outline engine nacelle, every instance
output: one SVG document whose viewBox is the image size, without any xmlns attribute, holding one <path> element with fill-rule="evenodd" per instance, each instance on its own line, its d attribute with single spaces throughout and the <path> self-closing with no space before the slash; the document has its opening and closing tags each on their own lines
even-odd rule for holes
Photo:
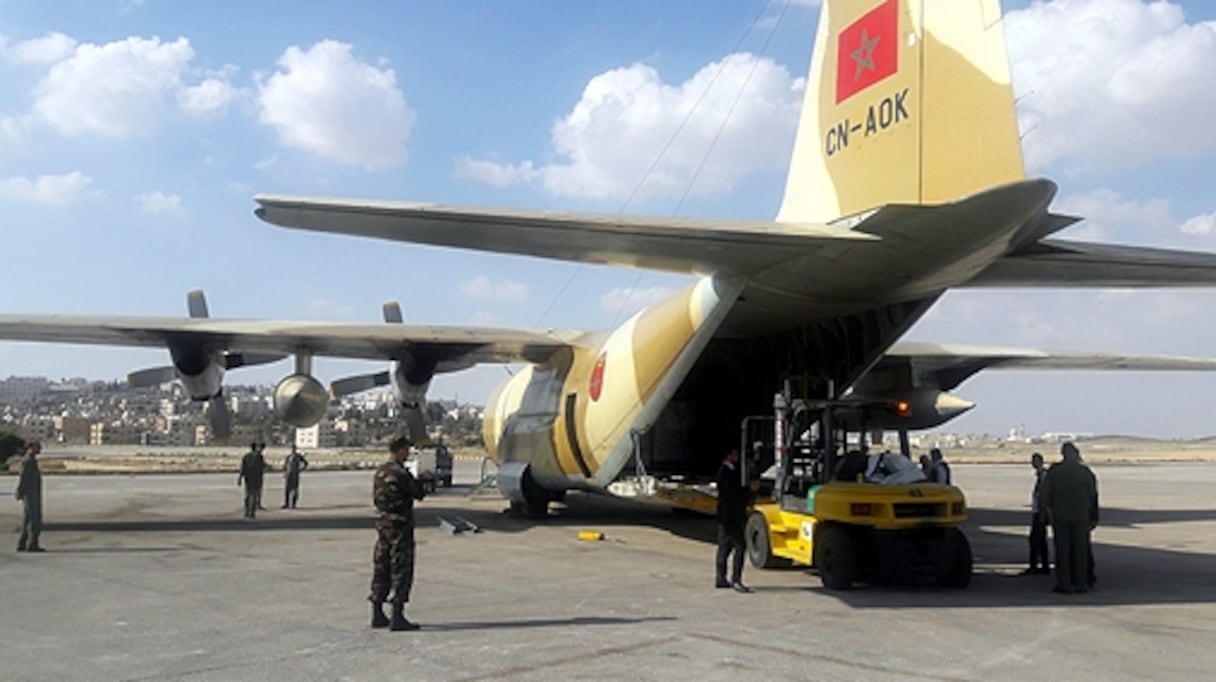
<svg viewBox="0 0 1216 682">
<path fill-rule="evenodd" d="M 867 403 L 889 403 L 890 410 L 871 410 L 867 416 L 866 428 L 897 430 L 901 429 L 918 430 L 939 426 L 973 408 L 975 404 L 943 390 L 917 389 L 852 394 L 851 398 Z M 860 424 L 850 423 L 849 428 L 858 428 Z"/>
<path fill-rule="evenodd" d="M 205 351 L 198 347 L 170 345 L 169 348 L 176 374 L 190 398 L 195 401 L 207 401 L 221 393 L 225 369 L 222 359 L 219 353 Z"/>
<path fill-rule="evenodd" d="M 299 428 L 306 428 L 317 424 L 323 417 L 329 402 L 328 392 L 319 381 L 310 375 L 297 373 L 288 376 L 278 383 L 274 392 L 274 409 L 276 414 L 283 422 Z"/>
<path fill-rule="evenodd" d="M 409 407 L 422 406 L 425 402 L 426 394 L 434 374 L 435 362 L 422 362 L 411 356 L 407 356 L 404 360 L 392 362 L 390 377 L 391 386 L 400 404 Z"/>
</svg>

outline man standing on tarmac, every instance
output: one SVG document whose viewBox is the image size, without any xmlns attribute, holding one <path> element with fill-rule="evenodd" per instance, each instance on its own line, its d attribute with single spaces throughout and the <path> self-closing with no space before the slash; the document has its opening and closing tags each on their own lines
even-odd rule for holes
<svg viewBox="0 0 1216 682">
<path fill-rule="evenodd" d="M 302 454 L 298 452 L 297 446 L 293 444 L 289 455 L 285 458 L 283 472 L 285 483 L 285 497 L 282 509 L 296 508 L 299 496 L 300 472 L 308 467 L 308 462 Z"/>
<path fill-rule="evenodd" d="M 256 512 L 261 506 L 261 496 L 265 466 L 265 461 L 261 451 L 264 445 L 253 441 L 249 451 L 242 458 L 237 484 L 239 487 L 244 481 L 245 489 L 244 504 L 245 518 L 252 519 L 256 518 Z"/>
<path fill-rule="evenodd" d="M 724 457 L 717 474 L 717 489 L 718 503 L 717 507 L 718 539 L 716 558 L 716 588 L 731 588 L 740 593 L 753 592 L 741 582 L 745 549 L 744 533 L 750 490 L 743 484 L 739 464 L 739 450 L 733 447 Z M 730 582 L 726 578 L 726 568 L 728 556 L 733 552 Z"/>
<path fill-rule="evenodd" d="M 1079 451 L 1072 442 L 1066 442 L 1061 446 L 1062 461 L 1053 465 L 1044 477 L 1042 487 L 1042 500 L 1050 515 L 1056 552 L 1056 585 L 1052 591 L 1059 593 L 1082 593 L 1088 591 L 1090 568 L 1090 533 L 1098 522 L 1099 508 L 1096 478 L 1090 469 L 1082 463 Z"/>
<path fill-rule="evenodd" d="M 373 574 L 369 599 L 372 603 L 372 628 L 388 627 L 393 631 L 416 630 L 421 626 L 406 619 L 403 607 L 409 600 L 412 587 L 415 559 L 415 551 L 413 502 L 425 496 L 424 486 L 418 482 L 404 464 L 410 453 L 411 441 L 405 437 L 398 437 L 390 443 L 391 460 L 378 467 L 373 479 L 373 502 L 380 515 L 377 527 L 378 535 L 373 554 Z M 390 587 L 393 607 L 391 621 L 383 613 L 383 605 L 390 597 Z"/>
<path fill-rule="evenodd" d="M 1048 574 L 1051 572 L 1049 559 L 1047 539 L 1047 529 L 1048 513 L 1042 499 L 1042 485 L 1046 470 L 1042 454 L 1036 452 L 1032 454 L 1031 461 L 1035 476 L 1035 480 L 1031 497 L 1032 516 L 1029 537 L 1029 557 L 1028 568 L 1023 571 L 1021 575 Z"/>
<path fill-rule="evenodd" d="M 40 441 L 33 441 L 26 447 L 26 453 L 21 462 L 18 484 L 13 496 L 23 503 L 23 518 L 17 551 L 36 552 L 46 551 L 39 544 L 42 521 L 42 477 L 36 456 L 42 451 Z"/>
</svg>

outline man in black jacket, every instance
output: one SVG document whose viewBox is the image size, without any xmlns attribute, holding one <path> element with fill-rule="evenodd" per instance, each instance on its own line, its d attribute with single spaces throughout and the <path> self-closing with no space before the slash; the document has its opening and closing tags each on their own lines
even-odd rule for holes
<svg viewBox="0 0 1216 682">
<path fill-rule="evenodd" d="M 741 580 L 745 550 L 744 530 L 751 491 L 743 483 L 739 466 L 739 449 L 732 448 L 725 456 L 717 474 L 718 505 L 717 509 L 718 539 L 716 558 L 716 588 L 731 588 L 743 594 L 753 591 L 743 584 Z M 727 557 L 734 552 L 730 582 L 726 578 Z"/>
</svg>

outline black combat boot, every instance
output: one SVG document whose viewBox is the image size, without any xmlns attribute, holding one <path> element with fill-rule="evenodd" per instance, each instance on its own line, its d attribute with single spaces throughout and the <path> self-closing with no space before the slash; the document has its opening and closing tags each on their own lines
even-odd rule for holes
<svg viewBox="0 0 1216 682">
<path fill-rule="evenodd" d="M 371 628 L 384 628 L 389 626 L 390 624 L 389 618 L 384 614 L 382 602 L 372 602 L 372 613 Z"/>
<path fill-rule="evenodd" d="M 395 631 L 407 631 L 420 629 L 419 625 L 406 619 L 404 615 L 404 602 L 394 602 L 393 606 L 390 630 Z"/>
</svg>

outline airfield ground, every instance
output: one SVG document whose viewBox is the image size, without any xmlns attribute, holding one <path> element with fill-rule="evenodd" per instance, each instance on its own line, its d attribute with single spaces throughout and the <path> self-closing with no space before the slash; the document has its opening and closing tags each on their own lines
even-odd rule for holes
<svg viewBox="0 0 1216 682">
<path fill-rule="evenodd" d="M 281 478 L 269 477 L 264 511 L 255 522 L 241 519 L 241 495 L 232 473 L 46 476 L 44 554 L 15 553 L 15 534 L 0 551 L 0 677 L 6 680 L 482 680 L 617 679 L 1020 680 L 1041 678 L 1074 680 L 1211 679 L 1216 655 L 1216 463 L 1101 463 L 1093 456 L 1103 495 L 1103 524 L 1095 536 L 1099 578 L 1097 589 L 1086 595 L 1053 595 L 1049 576 L 1019 577 L 1025 556 L 1029 466 L 956 462 L 953 472 L 972 505 L 967 531 L 976 553 L 976 575 L 968 590 L 874 585 L 843 593 L 825 591 L 816 577 L 800 570 L 745 571 L 754 595 L 712 589 L 713 521 L 576 494 L 546 522 L 507 519 L 497 494 L 467 495 L 480 473 L 477 459 L 458 459 L 456 486 L 421 502 L 416 593 L 409 614 L 425 626 L 419 633 L 395 633 L 368 629 L 367 593 L 372 533 L 367 471 L 317 471 L 304 473 L 300 510 L 280 511 Z M 460 516 L 484 529 L 478 533 L 446 534 L 438 519 Z M 0 503 L 0 529 L 16 528 L 21 506 Z M 602 541 L 580 542 L 579 530 L 600 530 Z M 0 478 L 0 493 L 9 494 L 16 478 Z"/>
</svg>

